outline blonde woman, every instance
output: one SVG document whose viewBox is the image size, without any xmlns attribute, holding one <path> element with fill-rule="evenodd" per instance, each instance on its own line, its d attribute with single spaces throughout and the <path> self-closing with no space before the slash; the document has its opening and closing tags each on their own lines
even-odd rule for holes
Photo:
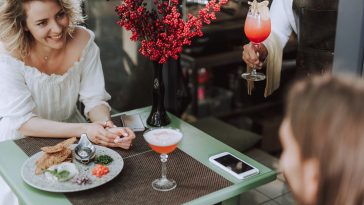
<svg viewBox="0 0 364 205">
<path fill-rule="evenodd" d="M 0 8 L 0 127 L 0 141 L 11 139 L 16 139 L 28 136 L 63 138 L 78 136 L 86 132 L 90 140 L 97 144 L 113 147 L 129 148 L 135 135 L 130 129 L 115 127 L 110 120 L 109 106 L 106 101 L 110 99 L 110 95 L 105 91 L 104 80 L 99 54 L 99 49 L 95 43 L 93 32 L 77 25 L 83 21 L 81 13 L 80 0 L 4 0 Z M 88 124 L 76 107 L 78 100 L 85 105 L 84 115 L 92 122 Z M 4 196 L 0 196 L 8 205 L 11 200 Z M 0 189 L 5 186 L 0 178 Z"/>
<path fill-rule="evenodd" d="M 286 108 L 286 114 L 280 130 L 280 137 L 283 147 L 280 163 L 287 180 L 299 204 L 310 205 L 364 205 L 364 163 L 363 159 L 364 153 L 364 111 L 363 107 L 364 97 L 364 80 L 360 78 L 340 76 L 336 77 L 327 75 L 323 77 L 315 77 L 295 84 L 288 96 Z"/>
</svg>

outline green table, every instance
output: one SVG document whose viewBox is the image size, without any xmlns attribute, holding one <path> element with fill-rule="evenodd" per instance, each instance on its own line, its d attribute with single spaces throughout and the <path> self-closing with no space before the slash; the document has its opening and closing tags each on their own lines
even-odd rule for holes
<svg viewBox="0 0 364 205">
<path fill-rule="evenodd" d="M 239 204 L 239 194 L 250 190 L 272 181 L 276 179 L 276 173 L 272 170 L 259 163 L 210 136 L 178 118 L 170 114 L 172 122 L 169 126 L 180 129 L 185 136 L 179 145 L 179 149 L 183 151 L 209 168 L 222 176 L 226 179 L 233 183 L 233 185 L 214 192 L 186 203 L 191 205 L 196 204 L 214 204 L 222 201 L 225 204 Z M 28 157 L 13 141 L 0 142 L 0 173 L 5 180 L 17 195 L 21 204 L 33 204 L 37 205 L 41 204 L 64 205 L 71 204 L 63 194 L 44 192 L 31 187 L 24 183 L 20 174 L 21 167 Z M 246 161 L 260 170 L 259 174 L 244 180 L 239 180 L 235 178 L 209 162 L 208 158 L 213 155 L 225 151 L 229 152 Z M 145 123 L 148 116 L 150 107 L 124 112 L 127 114 L 132 114 L 139 113 Z"/>
</svg>

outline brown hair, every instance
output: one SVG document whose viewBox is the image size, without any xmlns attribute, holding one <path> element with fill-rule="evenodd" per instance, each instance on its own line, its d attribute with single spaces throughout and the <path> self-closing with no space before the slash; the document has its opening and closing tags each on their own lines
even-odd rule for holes
<svg viewBox="0 0 364 205">
<path fill-rule="evenodd" d="M 287 99 L 286 116 L 291 126 L 293 135 L 298 143 L 301 151 L 302 160 L 310 159 L 314 158 L 319 160 L 319 178 L 318 191 L 316 205 L 355 205 L 364 204 L 364 160 L 361 158 L 364 157 L 364 80 L 358 78 L 346 76 L 338 76 L 326 75 L 324 76 L 315 76 L 297 83 L 293 87 L 290 91 Z"/>
<path fill-rule="evenodd" d="M 30 47 L 32 37 L 30 33 L 25 31 L 25 27 L 26 15 L 23 5 L 26 2 L 36 0 L 4 0 L 0 8 L 0 40 L 5 44 L 6 48 L 9 53 L 15 53 L 23 57 L 29 54 Z M 81 6 L 82 0 L 55 0 L 62 8 L 70 19 L 69 30 L 69 36 L 73 33 L 75 26 L 83 22 L 84 18 L 82 15 L 82 11 Z"/>
</svg>

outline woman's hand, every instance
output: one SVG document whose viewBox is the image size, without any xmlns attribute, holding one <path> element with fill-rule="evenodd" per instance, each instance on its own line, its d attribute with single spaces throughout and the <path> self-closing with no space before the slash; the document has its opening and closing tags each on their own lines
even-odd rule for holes
<svg viewBox="0 0 364 205">
<path fill-rule="evenodd" d="M 97 123 L 104 127 L 105 128 L 111 128 L 116 127 L 113 122 L 112 120 L 108 120 L 104 121 L 99 121 L 95 122 Z"/>
<path fill-rule="evenodd" d="M 102 123 L 98 122 L 94 123 L 90 123 L 86 124 L 86 126 L 85 131 L 88 136 L 89 140 L 96 144 L 109 147 L 120 147 L 124 149 L 128 149 L 132 146 L 132 142 L 135 138 L 136 137 L 134 132 L 129 128 L 125 127 L 117 127 L 113 125 L 109 127 L 109 126 L 103 127 L 106 126 Z"/>
<path fill-rule="evenodd" d="M 109 147 L 116 147 L 114 140 L 118 138 L 121 136 L 116 133 L 111 132 L 106 129 L 105 128 L 101 123 L 87 123 L 84 129 L 85 129 L 85 132 L 90 140 L 91 141 L 95 144 L 96 144 Z"/>
<path fill-rule="evenodd" d="M 121 137 L 119 137 L 115 138 L 114 141 L 115 145 L 124 149 L 128 149 L 132 146 L 132 142 L 135 138 L 136 137 L 135 134 L 130 128 L 126 127 L 113 127 L 111 128 L 107 128 L 107 132 L 108 131 L 117 135 Z"/>
<path fill-rule="evenodd" d="M 266 58 L 268 54 L 268 52 L 266 48 L 262 43 L 255 45 L 251 44 L 253 43 L 249 43 L 243 46 L 242 58 L 247 65 L 248 66 L 252 68 L 259 69 L 261 69 Z"/>
</svg>

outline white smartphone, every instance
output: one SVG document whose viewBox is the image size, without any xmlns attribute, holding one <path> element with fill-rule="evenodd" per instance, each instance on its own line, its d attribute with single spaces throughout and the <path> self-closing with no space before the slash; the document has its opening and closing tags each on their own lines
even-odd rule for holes
<svg viewBox="0 0 364 205">
<path fill-rule="evenodd" d="M 217 154 L 210 157 L 209 160 L 210 161 L 230 174 L 239 179 L 244 179 L 248 177 L 259 173 L 259 170 L 246 162 L 240 159 L 228 152 L 222 152 L 224 153 Z"/>
<path fill-rule="evenodd" d="M 121 120 L 123 124 L 123 126 L 128 127 L 132 130 L 136 132 L 140 131 L 144 131 L 145 129 L 145 127 L 139 115 L 140 114 L 128 115 L 124 115 L 126 114 L 122 115 L 121 116 Z"/>
</svg>

